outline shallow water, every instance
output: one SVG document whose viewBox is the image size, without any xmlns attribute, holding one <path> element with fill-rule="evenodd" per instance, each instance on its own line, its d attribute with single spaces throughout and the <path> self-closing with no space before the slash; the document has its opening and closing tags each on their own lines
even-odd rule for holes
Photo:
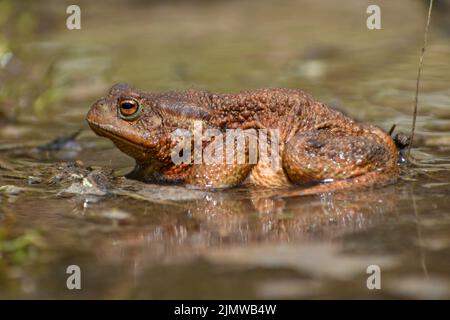
<svg viewBox="0 0 450 320">
<path fill-rule="evenodd" d="M 115 82 L 128 82 L 142 89 L 157 91 L 194 87 L 223 92 L 266 87 L 297 87 L 359 119 L 379 125 L 387 131 L 395 123 L 398 131 L 409 132 L 417 69 L 427 7 L 419 1 L 381 1 L 383 30 L 370 31 L 365 27 L 366 5 L 358 1 L 220 1 L 177 1 L 170 6 L 161 1 L 106 2 L 102 4 L 82 0 L 82 30 L 65 29 L 66 7 L 59 2 L 3 1 L 0 20 L 3 34 L 0 40 L 0 298 L 450 298 L 450 104 L 450 43 L 448 15 L 439 4 L 434 13 L 422 80 L 416 144 L 412 151 L 416 164 L 403 167 L 402 179 L 396 184 L 379 189 L 304 197 L 276 198 L 278 191 L 240 188 L 221 192 L 194 191 L 181 187 L 147 185 L 122 178 L 132 167 L 133 161 L 115 149 L 110 142 L 94 135 L 83 120 L 89 106 Z M 81 130 L 79 137 L 57 153 L 36 148 L 57 137 Z M 66 266 L 78 264 L 82 271 L 82 291 L 66 289 Z M 379 265 L 382 275 L 381 290 L 367 290 L 367 266 Z M 106 167 L 114 169 L 117 179 L 112 179 Z M 78 160 L 84 164 L 60 164 Z"/>
</svg>

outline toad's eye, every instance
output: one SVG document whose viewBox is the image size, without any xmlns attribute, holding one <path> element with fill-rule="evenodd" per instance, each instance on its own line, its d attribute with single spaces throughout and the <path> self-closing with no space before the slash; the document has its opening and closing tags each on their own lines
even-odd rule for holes
<svg viewBox="0 0 450 320">
<path fill-rule="evenodd" d="M 136 119 L 139 114 L 141 109 L 139 104 L 136 100 L 132 99 L 124 99 L 120 100 L 118 105 L 119 113 L 120 117 L 124 119 L 125 120 L 132 120 Z"/>
</svg>

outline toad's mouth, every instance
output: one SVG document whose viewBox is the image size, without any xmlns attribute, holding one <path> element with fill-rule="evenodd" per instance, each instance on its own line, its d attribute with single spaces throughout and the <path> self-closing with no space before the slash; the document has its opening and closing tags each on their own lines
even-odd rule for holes
<svg viewBox="0 0 450 320">
<path fill-rule="evenodd" d="M 122 151 L 128 154 L 130 153 L 128 148 L 138 149 L 134 151 L 148 152 L 151 147 L 142 138 L 138 138 L 134 135 L 122 133 L 123 132 L 117 133 L 117 129 L 110 125 L 100 124 L 92 121 L 88 121 L 89 126 L 97 135 L 108 138 L 114 142 Z M 123 146 L 127 146 L 127 151 L 123 150 Z"/>
</svg>

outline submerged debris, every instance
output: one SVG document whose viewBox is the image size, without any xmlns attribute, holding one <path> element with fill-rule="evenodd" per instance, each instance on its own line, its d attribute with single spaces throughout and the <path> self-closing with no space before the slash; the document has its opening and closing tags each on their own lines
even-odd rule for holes
<svg viewBox="0 0 450 320">
<path fill-rule="evenodd" d="M 68 135 L 60 136 L 47 143 L 39 145 L 26 143 L 4 145 L 0 146 L 0 152 L 6 153 L 9 155 L 13 155 L 17 157 L 23 157 L 25 156 L 35 158 L 45 158 L 67 160 L 75 158 L 82 149 L 82 147 L 76 140 L 82 130 L 79 130 Z M 0 168 L 2 167 L 2 163 L 0 161 Z"/>
<path fill-rule="evenodd" d="M 48 183 L 52 185 L 56 184 L 64 188 L 59 193 L 72 193 L 86 195 L 97 195 L 102 196 L 110 193 L 116 179 L 114 175 L 114 171 L 112 169 L 104 168 L 99 168 L 85 167 L 81 161 L 75 161 L 77 162 L 61 163 L 57 168 L 58 172 L 48 180 Z"/>
<path fill-rule="evenodd" d="M 394 123 L 388 133 L 391 136 L 395 143 L 399 153 L 399 163 L 403 163 L 407 162 L 406 152 L 408 148 L 411 143 L 411 136 L 409 136 L 401 132 L 398 133 L 393 136 L 396 126 Z"/>
<path fill-rule="evenodd" d="M 24 191 L 26 189 L 17 186 L 11 185 L 2 185 L 4 186 L 0 186 L 0 193 L 3 193 L 7 195 L 17 195 Z"/>
<path fill-rule="evenodd" d="M 55 158 L 62 159 L 70 159 L 75 157 L 82 149 L 81 145 L 76 141 L 76 137 L 77 138 L 81 132 L 81 129 L 71 134 L 58 137 L 48 143 L 39 146 L 34 150 L 39 153 L 46 153 L 51 156 Z"/>
<path fill-rule="evenodd" d="M 4 160 L 0 158 L 0 169 L 6 170 L 9 171 L 13 171 L 15 170 L 13 166 Z"/>
<path fill-rule="evenodd" d="M 397 133 L 393 138 L 396 145 L 399 151 L 399 162 L 403 163 L 407 162 L 407 157 L 406 153 L 410 144 L 411 144 L 411 137 L 405 134 L 401 133 Z"/>
<path fill-rule="evenodd" d="M 79 149 L 80 145 L 75 141 L 81 132 L 81 130 L 79 130 L 69 135 L 61 136 L 56 138 L 50 142 L 37 147 L 37 150 L 42 152 L 47 151 L 59 151 L 63 149 L 75 149 L 73 148 Z"/>
</svg>

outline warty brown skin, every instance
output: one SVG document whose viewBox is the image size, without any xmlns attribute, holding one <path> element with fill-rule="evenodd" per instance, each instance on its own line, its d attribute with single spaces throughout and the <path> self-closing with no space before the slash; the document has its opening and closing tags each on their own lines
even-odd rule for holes
<svg viewBox="0 0 450 320">
<path fill-rule="evenodd" d="M 292 192 L 296 194 L 308 194 L 379 185 L 395 182 L 399 174 L 397 149 L 391 137 L 382 130 L 373 126 L 359 123 L 315 100 L 300 90 L 290 89 L 264 89 L 233 94 L 217 94 L 195 90 L 161 93 L 149 93 L 137 90 L 125 84 L 117 84 L 112 87 L 108 95 L 93 104 L 87 116 L 87 121 L 95 133 L 111 139 L 120 150 L 136 160 L 136 166 L 130 177 L 149 182 L 178 183 L 201 188 L 224 188 L 245 184 L 278 187 L 301 185 L 306 187 Z M 261 161 L 256 164 L 189 164 L 175 165 L 171 159 L 171 153 L 176 144 L 171 138 L 171 132 L 180 128 L 191 130 L 195 121 L 201 121 L 204 129 L 215 128 L 224 131 L 228 129 L 278 129 L 280 134 L 279 145 L 281 156 L 280 166 L 273 168 Z M 134 119 L 124 119 L 119 116 L 119 105 L 126 99 L 135 101 L 141 106 Z"/>
</svg>

